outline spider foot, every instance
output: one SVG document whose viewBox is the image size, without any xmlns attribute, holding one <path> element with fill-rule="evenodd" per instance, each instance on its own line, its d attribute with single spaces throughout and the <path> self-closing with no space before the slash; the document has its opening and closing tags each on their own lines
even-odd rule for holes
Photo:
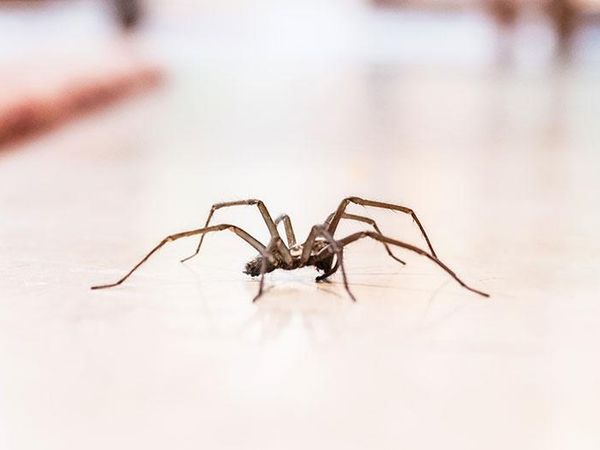
<svg viewBox="0 0 600 450">
<path fill-rule="evenodd" d="M 328 279 L 331 274 L 324 274 L 316 277 L 315 280 L 317 282 L 329 282 L 329 280 Z"/>
<path fill-rule="evenodd" d="M 408 264 L 404 261 L 398 258 L 392 254 L 389 255 L 395 260 L 403 265 L 404 265 Z"/>
<path fill-rule="evenodd" d="M 184 263 L 189 260 L 196 256 L 198 254 L 196 253 L 194 254 L 193 254 L 181 260 L 180 259 L 180 263 Z"/>
</svg>

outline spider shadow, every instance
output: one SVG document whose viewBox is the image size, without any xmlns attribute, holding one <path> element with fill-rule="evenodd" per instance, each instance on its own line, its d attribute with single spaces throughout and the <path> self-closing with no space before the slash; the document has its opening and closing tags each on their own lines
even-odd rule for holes
<svg viewBox="0 0 600 450">
<path fill-rule="evenodd" d="M 253 305 L 253 312 L 233 329 L 233 334 L 244 339 L 248 338 L 263 343 L 275 341 L 290 332 L 299 334 L 312 343 L 343 339 L 348 333 L 347 317 L 355 310 L 356 304 L 350 299 L 341 280 L 323 280 L 316 283 L 314 275 L 303 272 L 277 272 L 266 275 L 262 296 Z M 420 314 L 410 311 L 416 317 L 404 324 L 408 332 L 406 336 L 422 333 L 439 326 L 466 306 L 458 305 L 442 313 L 435 306 L 440 295 L 452 280 L 445 280 L 426 297 L 420 296 L 419 302 L 424 306 Z M 398 300 L 409 300 L 411 290 L 423 293 L 422 289 L 405 287 L 383 283 L 354 283 L 350 274 L 350 288 L 361 287 L 363 291 L 374 289 L 395 290 L 402 294 Z M 363 292 L 357 295 L 358 307 L 376 308 L 374 314 L 399 314 L 393 303 L 382 303 Z M 260 278 L 245 278 L 244 289 L 247 293 L 247 301 L 251 302 L 258 290 Z M 238 275 L 229 274 L 221 281 L 238 282 Z M 215 322 L 219 321 L 207 303 L 205 311 Z M 396 272 L 377 274 L 389 276 L 395 276 Z M 372 275 L 372 273 L 355 272 L 355 275 Z M 195 270 L 188 266 L 190 272 L 196 274 Z M 214 323 L 216 329 L 220 327 Z"/>
<path fill-rule="evenodd" d="M 261 342 L 265 342 L 276 339 L 289 332 L 300 332 L 309 342 L 316 342 L 339 339 L 343 333 L 343 323 L 347 313 L 351 311 L 352 302 L 343 289 L 343 285 L 336 287 L 335 282 L 327 281 L 315 282 L 313 277 L 307 278 L 303 276 L 289 278 L 285 280 L 271 280 L 265 279 L 265 287 L 262 295 L 255 303 L 255 312 L 241 324 L 237 334 L 241 336 L 252 335 Z M 251 299 L 258 288 L 259 280 L 248 280 L 247 290 Z M 314 295 L 315 290 L 329 296 L 331 301 L 326 301 L 323 295 Z"/>
<path fill-rule="evenodd" d="M 302 333 L 312 341 L 317 340 L 324 336 L 332 336 L 338 333 L 336 326 L 332 322 L 339 321 L 339 311 L 351 306 L 352 301 L 344 296 L 345 292 L 340 292 L 331 281 L 315 283 L 314 276 L 308 277 L 306 272 L 299 276 L 295 273 L 280 271 L 274 275 L 266 274 L 262 296 L 253 305 L 253 312 L 232 332 L 240 337 L 245 338 L 249 336 L 262 342 L 275 340 L 293 327 L 301 326 Z M 226 274 L 218 275 L 216 282 L 227 283 L 236 283 L 243 282 L 243 290 L 248 294 L 243 298 L 250 303 L 259 290 L 260 277 L 250 278 L 237 272 L 225 270 Z M 197 288 L 201 296 L 205 298 L 203 311 L 213 330 L 221 329 L 219 314 L 215 314 L 212 301 L 203 293 L 202 281 L 198 280 Z M 324 301 L 321 295 L 314 296 L 314 289 L 324 292 L 336 300 L 332 302 Z M 197 277 L 198 273 L 194 267 L 183 264 L 187 271 Z"/>
<path fill-rule="evenodd" d="M 295 283 L 300 283 L 302 287 L 311 287 L 324 294 L 315 296 L 306 295 L 299 298 L 298 292 L 302 290 L 292 286 L 278 284 L 278 280 L 265 280 L 265 288 L 261 297 L 255 304 L 257 309 L 240 327 L 239 334 L 243 336 L 258 331 L 258 341 L 267 341 L 275 339 L 301 324 L 302 331 L 310 341 L 317 342 L 326 339 L 342 339 L 348 332 L 348 324 L 346 319 L 356 306 L 348 296 L 342 281 L 326 280 L 315 282 L 313 278 L 302 277 L 302 279 L 293 278 Z M 414 314 L 414 319 L 405 324 L 408 332 L 406 337 L 425 332 L 440 325 L 463 309 L 465 304 L 454 306 L 441 314 L 435 305 L 440 295 L 452 280 L 445 280 L 425 298 L 419 299 L 423 307 L 421 314 Z M 406 292 L 406 289 L 381 283 L 351 283 L 351 287 L 360 286 L 370 288 L 393 289 Z M 358 305 L 370 308 L 373 304 L 366 295 L 364 301 L 358 296 Z M 376 314 L 397 314 L 398 310 L 391 311 L 387 308 L 376 308 Z M 258 279 L 248 283 L 249 294 L 258 289 Z M 333 301 L 324 301 L 324 296 L 333 297 Z"/>
</svg>

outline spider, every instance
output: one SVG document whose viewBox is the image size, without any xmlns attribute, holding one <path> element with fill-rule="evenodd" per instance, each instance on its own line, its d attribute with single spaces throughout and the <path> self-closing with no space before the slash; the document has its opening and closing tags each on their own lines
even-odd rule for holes
<svg viewBox="0 0 600 450">
<path fill-rule="evenodd" d="M 468 290 L 485 297 L 490 295 L 468 286 L 445 264 L 438 258 L 420 221 L 413 210 L 403 206 L 355 197 L 348 197 L 342 200 L 335 212 L 329 215 L 323 224 L 313 226 L 305 242 L 301 244 L 297 243 L 290 217 L 284 214 L 273 220 L 264 203 L 257 199 L 242 200 L 215 204 L 211 207 L 204 227 L 167 236 L 134 266 L 131 270 L 115 283 L 95 286 L 90 289 L 102 289 L 118 286 L 130 277 L 142 264 L 167 243 L 191 236 L 201 236 L 195 253 L 181 261 L 182 263 L 196 256 L 200 251 L 205 235 L 209 233 L 227 230 L 231 231 L 257 250 L 259 254 L 245 265 L 244 273 L 254 277 L 260 276 L 259 288 L 253 302 L 259 299 L 263 293 L 264 275 L 277 269 L 292 270 L 313 265 L 322 274 L 315 278 L 317 282 L 323 281 L 341 269 L 344 287 L 352 300 L 357 301 L 349 287 L 343 260 L 343 250 L 346 246 L 363 238 L 370 238 L 382 243 L 389 256 L 404 266 L 405 262 L 395 256 L 390 249 L 390 245 L 402 248 L 426 257 L 446 272 L 459 284 Z M 429 252 L 416 246 L 383 235 L 375 221 L 367 217 L 345 213 L 349 204 L 354 204 L 396 211 L 409 215 L 417 225 L 428 246 Z M 266 246 L 239 227 L 229 224 L 209 225 L 214 214 L 218 209 L 243 205 L 256 205 L 270 233 L 270 241 Z M 340 239 L 333 238 L 341 219 L 357 221 L 371 226 L 374 231 L 360 231 Z M 278 226 L 282 221 L 284 225 L 287 247 L 278 231 Z"/>
</svg>

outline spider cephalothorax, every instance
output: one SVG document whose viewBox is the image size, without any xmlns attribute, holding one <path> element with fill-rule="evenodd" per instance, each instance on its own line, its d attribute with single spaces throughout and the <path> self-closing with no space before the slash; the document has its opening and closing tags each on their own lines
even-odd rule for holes
<svg viewBox="0 0 600 450">
<path fill-rule="evenodd" d="M 277 252 L 272 252 L 269 258 L 258 255 L 246 264 L 243 272 L 253 277 L 261 275 L 262 266 L 265 265 L 264 269 L 264 273 L 269 273 L 277 269 L 290 270 L 305 266 L 313 266 L 319 271 L 327 273 L 331 271 L 335 255 L 328 247 L 327 241 L 321 240 L 316 240 L 313 246 L 312 252 L 306 264 L 303 264 L 301 258 L 303 247 L 300 245 L 290 248 L 290 252 L 292 259 L 292 264 L 289 265 L 285 263 L 285 259 L 280 256 Z M 316 278 L 320 281 L 320 276 Z"/>
<path fill-rule="evenodd" d="M 191 236 L 201 236 L 195 253 L 181 261 L 185 262 L 199 253 L 204 237 L 207 233 L 225 230 L 229 230 L 233 232 L 257 250 L 259 255 L 245 265 L 244 273 L 254 277 L 260 276 L 259 290 L 254 302 L 263 294 L 264 275 L 277 269 L 290 270 L 311 266 L 324 273 L 317 277 L 317 281 L 323 281 L 341 269 L 344 286 L 351 298 L 355 300 L 349 288 L 343 262 L 343 247 L 363 238 L 370 238 L 382 243 L 389 255 L 401 264 L 406 264 L 392 253 L 389 244 L 426 257 L 440 267 L 456 280 L 462 287 L 485 297 L 489 295 L 466 285 L 449 267 L 439 260 L 421 223 L 412 209 L 398 205 L 368 200 L 357 197 L 348 197 L 343 200 L 334 213 L 328 216 L 323 224 L 313 226 L 304 244 L 297 244 L 290 218 L 284 214 L 273 220 L 266 207 L 262 201 L 254 199 L 214 204 L 211 209 L 204 227 L 167 236 L 122 278 L 113 284 L 95 286 L 91 289 L 98 289 L 116 286 L 122 283 L 155 252 L 168 242 Z M 383 235 L 375 221 L 367 217 L 345 213 L 349 203 L 386 209 L 401 212 L 411 216 L 419 228 L 428 246 L 428 251 L 415 246 Z M 256 205 L 268 227 L 271 238 L 266 246 L 237 226 L 228 224 L 209 226 L 214 212 L 220 208 L 240 205 Z M 333 237 L 341 219 L 358 221 L 370 225 L 374 231 L 361 231 L 338 240 Z M 287 246 L 282 240 L 277 227 L 280 222 L 284 223 Z"/>
</svg>

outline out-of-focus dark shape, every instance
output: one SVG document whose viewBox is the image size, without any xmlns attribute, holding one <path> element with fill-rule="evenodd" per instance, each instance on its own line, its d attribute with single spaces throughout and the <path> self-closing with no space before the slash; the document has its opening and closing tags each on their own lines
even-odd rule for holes
<svg viewBox="0 0 600 450">
<path fill-rule="evenodd" d="M 87 77 L 82 77 L 69 83 L 59 83 L 55 89 L 50 87 L 42 93 L 20 96 L 12 101 L 0 105 L 0 146 L 5 144 L 57 126 L 67 120 L 95 109 L 109 104 L 122 98 L 157 85 L 163 80 L 163 72 L 156 66 L 142 63 L 130 66 L 117 66 L 111 69 L 111 74 L 105 73 L 97 73 L 92 69 Z"/>
<path fill-rule="evenodd" d="M 122 28 L 128 31 L 138 25 L 143 15 L 142 0 L 109 0 L 117 21 Z M 17 7 L 23 5 L 37 5 L 50 4 L 54 0 L 0 0 L 0 4 L 3 4 Z M 96 0 L 99 6 L 105 2 L 102 0 Z"/>
<path fill-rule="evenodd" d="M 142 14 L 142 10 L 141 5 L 139 0 L 114 0 L 115 9 L 120 23 L 123 28 L 129 30 L 136 26 L 139 22 L 141 18 Z"/>
<path fill-rule="evenodd" d="M 569 56 L 574 37 L 579 29 L 584 26 L 595 23 L 600 23 L 600 0 L 472 0 L 371 0 L 376 7 L 393 7 L 427 11 L 438 10 L 442 11 L 483 9 L 489 12 L 504 33 L 515 26 L 520 17 L 527 11 L 536 12 L 549 18 L 557 38 L 557 49 L 560 56 Z"/>
<path fill-rule="evenodd" d="M 518 15 L 518 7 L 513 1 L 509 0 L 491 0 L 489 9 L 497 21 L 501 26 L 512 26 L 515 22 Z"/>
<path fill-rule="evenodd" d="M 574 3 L 567 0 L 549 0 L 547 7 L 547 11 L 553 22 L 555 30 L 557 34 L 560 54 L 564 56 L 568 54 L 570 50 L 572 41 L 572 37 L 580 19 L 584 18 L 578 16 L 583 15 L 584 11 L 580 10 L 578 11 Z"/>
<path fill-rule="evenodd" d="M 489 10 L 492 14 L 499 25 L 505 28 L 514 26 L 520 13 L 527 8 L 531 9 L 536 8 L 548 16 L 550 19 L 557 37 L 558 47 L 558 51 L 561 56 L 568 55 L 571 47 L 572 39 L 578 25 L 582 24 L 586 17 L 590 12 L 588 6 L 583 3 L 578 3 L 568 0 L 548 0 L 540 2 L 534 1 L 500 0 L 491 0 Z"/>
<path fill-rule="evenodd" d="M 127 39 L 114 33 L 114 26 L 89 28 L 77 24 L 112 22 L 117 16 L 120 27 L 129 30 L 137 24 L 141 15 L 141 0 L 98 0 L 85 4 L 81 2 L 59 2 L 47 0 L 34 0 L 14 1 L 0 0 L 0 6 L 6 6 L 11 12 L 22 10 L 30 21 L 12 22 L 14 28 L 0 29 L 0 36 L 5 39 L 17 41 L 19 37 L 28 38 L 23 54 L 16 52 L 0 59 L 0 84 L 3 88 L 0 92 L 0 145 L 46 130 L 94 109 L 155 85 L 162 79 L 163 72 L 157 65 L 147 62 Z M 60 40 L 44 39 L 43 33 L 38 33 L 38 25 L 46 26 L 47 22 L 55 24 Z M 107 17 L 106 6 L 111 8 L 112 13 Z M 63 24 L 67 24 L 62 34 L 58 32 Z"/>
</svg>

